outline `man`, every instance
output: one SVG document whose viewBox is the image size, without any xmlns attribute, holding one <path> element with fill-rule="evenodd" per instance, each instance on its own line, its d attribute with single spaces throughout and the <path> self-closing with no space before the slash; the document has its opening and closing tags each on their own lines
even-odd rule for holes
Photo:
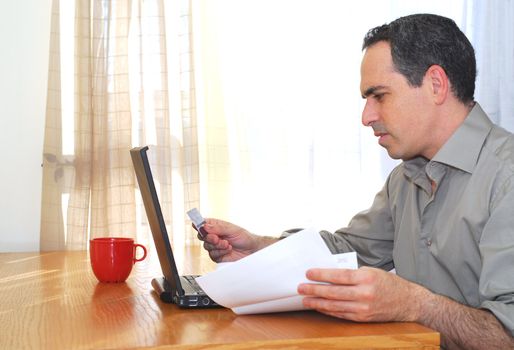
<svg viewBox="0 0 514 350">
<path fill-rule="evenodd" d="M 390 174 L 383 189 L 378 193 L 370 209 L 356 215 L 348 226 L 333 233 L 320 232 L 332 252 L 357 251 L 361 267 L 357 270 L 331 269 L 314 269 L 307 271 L 308 279 L 329 284 L 301 284 L 297 291 L 304 296 L 304 305 L 329 315 L 355 321 L 415 321 L 441 332 L 443 346 L 450 348 L 481 349 L 513 349 L 514 317 L 514 136 L 493 124 L 474 100 L 476 69 L 474 50 L 468 40 L 451 19 L 433 15 L 413 15 L 400 18 L 388 24 L 370 30 L 363 41 L 364 54 L 361 67 L 361 93 L 366 102 L 362 115 L 363 125 L 372 127 L 380 145 L 384 147 L 392 158 L 404 160 Z M 220 220 L 208 219 L 204 246 L 214 261 L 234 261 L 275 242 L 276 238 L 257 236 L 238 226 Z M 385 271 L 396 269 L 396 275 Z"/>
</svg>

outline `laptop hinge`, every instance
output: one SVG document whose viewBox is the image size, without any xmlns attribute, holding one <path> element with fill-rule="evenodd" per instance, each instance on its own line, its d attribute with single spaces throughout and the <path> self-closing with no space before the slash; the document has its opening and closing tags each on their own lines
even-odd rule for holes
<svg viewBox="0 0 514 350">
<path fill-rule="evenodd" d="M 152 286 L 159 297 L 162 301 L 168 303 L 172 303 L 173 301 L 173 293 L 172 293 L 166 280 L 162 277 L 163 278 L 154 278 L 151 282 Z"/>
</svg>

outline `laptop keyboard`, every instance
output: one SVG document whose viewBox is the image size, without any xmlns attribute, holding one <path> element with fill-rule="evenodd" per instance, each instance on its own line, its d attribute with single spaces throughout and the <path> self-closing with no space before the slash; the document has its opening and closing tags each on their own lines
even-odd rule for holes
<svg viewBox="0 0 514 350">
<path fill-rule="evenodd" d="M 199 277 L 196 275 L 184 275 L 186 276 L 181 276 L 186 280 L 187 280 L 190 285 L 195 292 L 200 294 L 204 294 L 203 290 L 202 289 L 197 283 L 195 279 L 195 277 Z"/>
</svg>

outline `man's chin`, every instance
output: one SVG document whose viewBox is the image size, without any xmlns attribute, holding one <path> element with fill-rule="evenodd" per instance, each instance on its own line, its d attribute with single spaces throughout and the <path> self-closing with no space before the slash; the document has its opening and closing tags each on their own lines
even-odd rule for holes
<svg viewBox="0 0 514 350">
<path fill-rule="evenodd" d="M 397 152 L 395 152 L 390 148 L 383 146 L 386 150 L 390 158 L 391 158 L 395 160 L 407 160 L 409 159 L 405 159 L 405 155 L 401 154 L 400 154 Z"/>
</svg>

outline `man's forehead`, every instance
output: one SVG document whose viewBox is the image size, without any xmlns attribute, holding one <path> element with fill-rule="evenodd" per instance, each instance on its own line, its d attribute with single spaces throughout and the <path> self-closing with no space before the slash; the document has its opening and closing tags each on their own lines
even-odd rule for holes
<svg viewBox="0 0 514 350">
<path fill-rule="evenodd" d="M 366 49 L 363 55 L 361 63 L 361 70 L 365 69 L 369 71 L 375 71 L 373 70 L 384 71 L 388 71 L 390 72 L 395 70 L 390 48 L 389 44 L 385 42 L 382 43 L 378 43 Z"/>
<path fill-rule="evenodd" d="M 370 46 L 365 49 L 363 57 L 363 61 L 377 61 L 388 62 L 388 61 L 392 63 L 391 47 L 388 41 L 380 41 Z"/>
<path fill-rule="evenodd" d="M 395 68 L 392 59 L 389 42 L 381 41 L 367 48 L 364 54 L 361 65 L 361 81 L 360 88 L 362 96 L 365 97 L 377 92 L 380 90 L 387 90 L 391 88 L 391 84 L 397 80 L 398 71 Z"/>
</svg>

